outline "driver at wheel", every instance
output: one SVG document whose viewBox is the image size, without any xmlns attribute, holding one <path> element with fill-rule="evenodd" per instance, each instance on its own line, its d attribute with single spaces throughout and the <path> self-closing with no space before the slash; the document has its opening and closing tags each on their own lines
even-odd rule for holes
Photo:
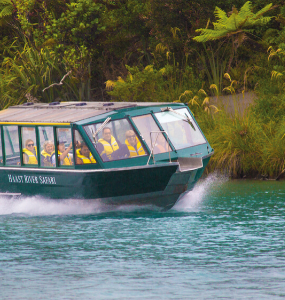
<svg viewBox="0 0 285 300">
<path fill-rule="evenodd" d="M 97 149 L 100 154 L 100 155 L 104 161 L 109 160 L 114 160 L 124 158 L 126 158 L 130 156 L 130 154 L 129 150 L 127 146 L 122 144 L 121 143 L 116 141 L 116 140 L 112 134 L 111 130 L 109 127 L 105 127 L 102 132 L 102 136 L 103 137 L 98 140 Z"/>
</svg>

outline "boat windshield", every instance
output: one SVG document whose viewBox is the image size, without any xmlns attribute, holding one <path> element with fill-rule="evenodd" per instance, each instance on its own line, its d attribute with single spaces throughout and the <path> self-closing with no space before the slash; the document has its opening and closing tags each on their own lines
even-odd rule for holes
<svg viewBox="0 0 285 300">
<path fill-rule="evenodd" d="M 155 114 L 162 127 L 167 133 L 170 140 L 176 149 L 181 149 L 206 143 L 206 141 L 200 130 L 196 124 L 196 123 L 187 109 L 188 108 L 176 109 L 178 110 L 160 112 Z"/>
<path fill-rule="evenodd" d="M 125 159 L 132 158 L 140 156 L 147 155 L 147 151 L 144 147 L 139 137 L 127 119 L 121 119 L 107 122 L 96 123 L 89 125 L 83 127 L 94 145 L 94 146 L 104 162 Z"/>
<path fill-rule="evenodd" d="M 139 116 L 131 118 L 137 127 L 148 146 L 152 150 L 154 154 L 159 154 L 168 152 L 172 150 L 168 142 L 163 133 L 158 126 L 153 118 L 153 116 L 149 114 L 145 115 Z"/>
</svg>

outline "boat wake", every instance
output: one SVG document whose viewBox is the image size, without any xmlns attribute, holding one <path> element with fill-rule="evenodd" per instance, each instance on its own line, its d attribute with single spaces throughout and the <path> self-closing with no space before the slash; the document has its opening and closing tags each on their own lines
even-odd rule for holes
<svg viewBox="0 0 285 300">
<path fill-rule="evenodd" d="M 57 200 L 49 199 L 38 196 L 28 197 L 12 198 L 0 197 L 0 216 L 7 215 L 40 216 L 65 215 L 86 215 L 113 212 L 126 212 L 159 211 L 158 208 L 151 206 L 126 205 L 122 206 L 115 206 L 103 204 L 100 200 L 83 200 L 73 199 Z M 198 209 L 200 205 L 210 194 L 213 190 L 218 188 L 229 179 L 219 176 L 215 174 L 211 174 L 205 179 L 199 181 L 193 190 L 182 197 L 178 203 L 174 206 L 173 210 L 178 211 L 194 211 Z"/>
<path fill-rule="evenodd" d="M 177 204 L 173 207 L 174 210 L 181 211 L 190 211 L 188 210 L 194 211 L 198 209 L 202 202 L 210 196 L 211 192 L 215 189 L 220 188 L 224 183 L 228 181 L 228 178 L 224 176 L 219 175 L 215 173 L 212 173 L 205 179 L 199 181 L 196 185 L 193 190 L 189 192 L 181 198 Z"/>
<path fill-rule="evenodd" d="M 6 197 L 0 198 L 0 216 L 6 215 L 39 216 L 66 215 L 84 215 L 97 214 L 111 212 L 126 212 L 158 210 L 154 207 L 146 206 L 129 205 L 119 206 L 107 205 L 100 202 L 100 200 L 85 200 L 71 199 L 57 200 L 42 198 L 44 197 L 35 196 L 34 197 L 16 198 L 7 199 Z"/>
</svg>

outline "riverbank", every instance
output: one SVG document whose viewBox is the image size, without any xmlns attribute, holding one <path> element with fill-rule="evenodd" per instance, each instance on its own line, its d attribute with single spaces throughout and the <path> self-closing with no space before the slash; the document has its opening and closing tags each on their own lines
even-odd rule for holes
<svg viewBox="0 0 285 300">
<path fill-rule="evenodd" d="M 207 168 L 208 174 L 215 170 L 232 178 L 255 178 L 276 179 L 285 168 L 285 127 L 284 112 L 285 106 L 284 96 L 270 96 L 263 94 L 246 93 L 244 98 L 242 94 L 211 98 L 211 105 L 216 105 L 219 110 L 215 113 L 209 114 L 202 109 L 194 108 L 195 116 L 206 137 L 215 151 Z"/>
</svg>

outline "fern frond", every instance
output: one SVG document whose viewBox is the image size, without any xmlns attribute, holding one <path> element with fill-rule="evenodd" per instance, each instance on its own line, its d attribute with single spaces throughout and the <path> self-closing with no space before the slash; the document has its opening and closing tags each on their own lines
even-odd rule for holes
<svg viewBox="0 0 285 300">
<path fill-rule="evenodd" d="M 226 26 L 228 19 L 226 12 L 221 9 L 218 7 L 216 7 L 214 13 L 215 17 L 219 20 L 219 23 Z"/>
<path fill-rule="evenodd" d="M 252 12 L 252 5 L 250 1 L 247 1 L 241 8 L 239 12 L 239 17 L 240 19 L 244 19 L 250 17 L 254 15 Z"/>
<path fill-rule="evenodd" d="M 166 68 L 165 67 L 159 70 L 159 72 L 163 75 L 167 74 L 166 73 Z"/>
<path fill-rule="evenodd" d="M 169 59 L 171 52 L 169 51 L 167 51 L 166 55 L 167 61 Z"/>
<path fill-rule="evenodd" d="M 256 13 L 255 15 L 255 19 L 260 18 L 263 14 L 267 12 L 273 8 L 272 5 L 272 3 L 271 3 L 267 5 Z"/>
<path fill-rule="evenodd" d="M 11 16 L 13 12 L 13 6 L 11 5 L 12 6 L 7 6 L 3 8 L 3 9 L 0 13 L 0 18 L 3 18 Z"/>
<path fill-rule="evenodd" d="M 219 110 L 216 106 L 212 105 L 211 105 L 208 107 L 214 109 L 214 114 L 222 110 Z"/>
<path fill-rule="evenodd" d="M 131 83 L 133 80 L 133 76 L 129 71 L 128 76 L 130 80 Z"/>
<path fill-rule="evenodd" d="M 199 106 L 199 103 L 197 102 L 199 99 L 199 97 L 198 96 L 194 96 L 188 103 L 188 105 L 192 105 L 192 106 L 196 105 Z"/>
<path fill-rule="evenodd" d="M 216 84 L 211 84 L 210 87 L 211 90 L 215 90 L 215 93 L 218 94 L 218 88 Z"/>
<path fill-rule="evenodd" d="M 144 70 L 147 71 L 153 72 L 153 65 L 150 65 L 146 66 Z"/>
<path fill-rule="evenodd" d="M 227 91 L 231 93 L 232 94 L 236 93 L 235 92 L 235 89 L 231 86 L 229 86 L 225 88 L 224 87 L 223 91 Z"/>
<path fill-rule="evenodd" d="M 229 74 L 227 73 L 225 73 L 224 76 L 224 78 L 228 79 L 231 83 L 231 78 Z"/>
<path fill-rule="evenodd" d="M 176 38 L 177 34 L 178 33 L 176 32 L 181 30 L 177 27 L 172 28 L 171 26 L 171 33 L 173 34 L 173 38 Z"/>
<path fill-rule="evenodd" d="M 184 93 L 182 93 L 179 97 L 179 102 L 183 96 L 191 95 L 192 93 L 193 92 L 189 90 L 185 90 Z"/>
<path fill-rule="evenodd" d="M 198 92 L 198 94 L 202 94 L 206 96 L 207 98 L 207 94 L 204 89 L 200 89 Z"/>
<path fill-rule="evenodd" d="M 203 102 L 202 105 L 203 106 L 208 105 L 209 107 L 209 101 L 210 101 L 209 97 L 206 97 Z"/>
<path fill-rule="evenodd" d="M 160 43 L 158 44 L 157 45 L 155 50 L 160 53 L 162 53 L 166 51 L 167 49 L 168 48 L 161 43 Z"/>
<path fill-rule="evenodd" d="M 123 77 L 119 76 L 117 82 L 124 83 L 125 81 L 121 78 Z"/>
<path fill-rule="evenodd" d="M 283 76 L 283 74 L 279 72 L 275 71 L 272 71 L 271 74 L 271 78 L 272 80 L 275 79 L 279 79 L 277 78 Z"/>
</svg>

